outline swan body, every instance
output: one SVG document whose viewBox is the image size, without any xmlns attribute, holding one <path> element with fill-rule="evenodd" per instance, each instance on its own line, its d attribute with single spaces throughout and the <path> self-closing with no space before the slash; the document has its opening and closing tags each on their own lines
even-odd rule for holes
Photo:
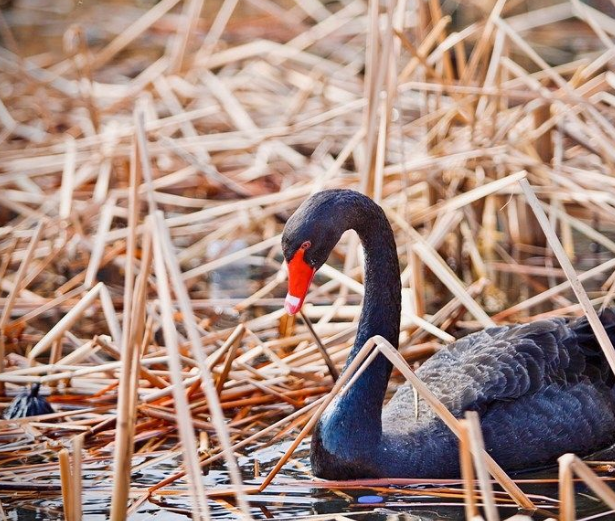
<svg viewBox="0 0 615 521">
<path fill-rule="evenodd" d="M 534 468 L 551 463 L 566 452 L 587 455 L 615 443 L 615 380 L 586 319 L 570 322 L 558 317 L 522 325 L 494 327 L 466 336 L 436 353 L 415 372 L 456 417 L 461 418 L 468 409 L 479 412 L 487 451 L 506 470 Z M 348 390 L 333 401 L 318 422 L 312 440 L 311 461 L 314 474 L 327 479 L 349 479 L 387 477 L 458 477 L 460 472 L 457 439 L 423 400 L 416 404 L 412 387 L 402 385 L 387 405 L 382 407 L 392 365 L 380 354 Z M 397 348 L 401 308 L 401 288 L 394 236 L 382 209 L 367 197 L 351 190 L 328 190 L 316 194 L 306 201 L 288 221 L 282 238 L 283 252 L 289 267 L 289 295 L 286 302 L 286 310 L 292 314 L 300 309 L 314 274 L 323 263 L 345 230 L 356 229 L 365 250 L 365 298 L 354 347 L 351 351 L 346 367 L 369 338 L 380 334 Z M 611 339 L 615 340 L 615 313 L 607 309 L 600 317 Z"/>
</svg>

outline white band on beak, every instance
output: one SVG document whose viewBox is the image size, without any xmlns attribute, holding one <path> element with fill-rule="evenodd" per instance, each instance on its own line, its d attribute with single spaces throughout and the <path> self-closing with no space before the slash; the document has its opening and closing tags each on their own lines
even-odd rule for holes
<svg viewBox="0 0 615 521">
<path fill-rule="evenodd" d="M 301 303 L 301 299 L 290 294 L 287 294 L 285 301 L 285 308 L 287 312 L 291 314 L 295 314 L 299 309 L 300 303 Z"/>
</svg>

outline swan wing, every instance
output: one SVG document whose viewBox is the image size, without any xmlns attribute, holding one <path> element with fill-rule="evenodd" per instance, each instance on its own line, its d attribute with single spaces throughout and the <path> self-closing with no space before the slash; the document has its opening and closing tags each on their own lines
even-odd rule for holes
<svg viewBox="0 0 615 521">
<path fill-rule="evenodd" d="M 495 401 L 481 418 L 481 425 L 488 450 L 502 466 L 508 469 L 524 469 L 540 466 L 553 461 L 562 454 L 572 452 L 582 456 L 611 445 L 615 440 L 615 414 L 612 394 L 598 388 L 588 381 L 571 384 L 568 388 L 562 388 L 556 384 L 548 385 L 536 393 L 523 396 L 519 399 L 511 402 Z"/>
<path fill-rule="evenodd" d="M 607 365 L 597 343 L 584 319 L 570 323 L 563 319 L 557 318 L 520 325 L 491 328 L 469 335 L 448 346 L 432 357 L 417 370 L 417 375 L 455 415 L 460 416 L 467 410 L 485 411 L 495 401 L 511 401 L 553 385 L 563 389 L 582 381 L 601 386 L 613 386 Z M 414 408 L 412 394 L 405 385 L 397 392 L 390 405 L 397 409 L 402 405 Z M 615 328 L 615 314 L 609 313 L 601 317 L 610 334 Z"/>
</svg>

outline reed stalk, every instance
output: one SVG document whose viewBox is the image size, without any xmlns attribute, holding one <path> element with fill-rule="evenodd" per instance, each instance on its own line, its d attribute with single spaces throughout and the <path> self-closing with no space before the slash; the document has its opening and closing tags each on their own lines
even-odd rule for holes
<svg viewBox="0 0 615 521">
<path fill-rule="evenodd" d="M 394 229 L 404 288 L 399 353 L 376 342 L 366 360 L 385 352 L 397 365 L 390 387 L 398 385 L 400 371 L 463 439 L 463 423 L 448 417 L 401 360 L 418 365 L 465 331 L 508 323 L 587 314 L 612 367 L 615 358 L 592 308 L 610 306 L 615 292 L 615 242 L 610 239 L 615 223 L 614 77 L 608 66 L 615 54 L 613 17 L 576 0 L 544 7 L 501 0 L 490 5 L 420 2 L 413 13 L 407 0 L 279 3 L 271 0 L 223 1 L 218 9 L 200 0 L 163 0 L 156 4 L 84 12 L 81 28 L 54 11 L 54 34 L 66 33 L 47 45 L 49 16 L 31 17 L 38 38 L 26 43 L 14 22 L 26 16 L 19 1 L 0 14 L 0 83 L 6 86 L 0 108 L 0 384 L 10 397 L 34 383 L 52 387 L 53 414 L 0 423 L 5 449 L 0 454 L 0 488 L 7 517 L 22 505 L 54 514 L 64 493 L 67 517 L 79 519 L 79 496 L 89 503 L 99 494 L 111 495 L 111 519 L 138 516 L 155 502 L 162 510 L 185 503 L 201 518 L 215 500 L 216 514 L 249 518 L 258 506 L 284 516 L 286 508 L 307 509 L 311 498 L 269 487 L 273 473 L 249 487 L 242 483 L 238 457 L 268 472 L 260 451 L 281 442 L 294 446 L 304 440 L 325 405 L 355 379 L 330 379 L 344 364 L 356 333 L 364 291 L 359 238 L 343 238 L 313 282 L 302 322 L 285 320 L 282 305 L 286 279 L 279 242 L 284 223 L 306 197 L 321 189 L 346 188 L 368 191 L 382 205 Z M 496 465 L 461 441 L 464 474 L 473 469 L 472 452 L 508 491 L 485 496 L 504 513 L 515 504 L 557 512 L 556 494 L 523 495 Z M 430 489 L 396 489 L 394 495 L 417 505 L 428 494 L 476 516 L 476 483 L 465 474 L 463 490 L 446 480 L 427 480 Z M 586 468 L 569 457 L 561 491 L 563 519 L 575 517 L 572 479 L 588 479 L 598 489 L 612 480 L 599 464 Z M 292 460 L 300 480 L 277 477 L 280 486 L 327 487 L 344 497 L 349 487 L 375 486 L 384 496 L 394 484 L 417 484 L 416 480 L 370 480 L 360 484 L 315 481 L 302 461 Z M 229 472 L 229 484 L 202 491 L 202 470 L 217 461 Z M 216 276 L 231 268 L 240 285 L 235 294 L 216 290 Z M 170 459 L 184 457 L 186 465 L 150 481 Z M 57 448 L 74 442 L 73 465 L 62 452 L 63 472 L 55 461 Z M 91 18 L 104 29 L 101 42 L 88 40 Z M 209 256 L 213 242 L 223 246 L 220 255 Z M 583 35 L 562 45 L 564 33 Z M 207 444 L 191 439 L 196 429 Z M 76 450 L 82 436 L 88 450 Z M 238 251 L 224 248 L 241 240 Z"/>
</svg>

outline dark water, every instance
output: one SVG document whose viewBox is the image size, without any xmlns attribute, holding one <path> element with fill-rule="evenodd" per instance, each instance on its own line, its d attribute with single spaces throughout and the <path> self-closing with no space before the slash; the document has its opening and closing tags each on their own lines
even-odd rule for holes
<svg viewBox="0 0 615 521">
<path fill-rule="evenodd" d="M 318 488 L 314 486 L 315 480 L 309 473 L 309 446 L 306 441 L 297 450 L 294 457 L 282 470 L 272 485 L 263 493 L 250 496 L 251 515 L 256 519 L 287 519 L 318 515 L 333 518 L 336 513 L 359 520 L 398 520 L 451 521 L 464 519 L 463 501 L 452 498 L 437 498 L 429 493 L 435 486 L 426 484 L 403 487 L 342 489 Z M 109 480 L 101 477 L 107 472 L 109 461 L 84 466 L 84 519 L 94 521 L 107 520 L 110 507 Z M 190 517 L 190 505 L 186 493 L 179 496 L 156 496 L 141 505 L 137 513 L 130 516 L 130 520 L 182 520 Z M 257 486 L 289 446 L 290 442 L 284 442 L 263 449 L 247 452 L 238 461 L 244 475 L 245 486 Z M 9 519 L 32 520 L 63 520 L 61 512 L 62 501 L 60 497 L 30 501 L 26 504 L 3 497 L 3 503 Z M 523 488 L 541 509 L 532 516 L 538 521 L 557 516 L 557 483 L 551 484 L 521 484 Z M 576 490 L 577 518 L 615 520 L 615 512 L 610 512 L 584 485 L 578 485 Z M 179 456 L 175 456 L 146 469 L 143 473 L 133 473 L 133 489 L 136 484 L 144 489 L 177 472 L 180 465 Z M 229 475 L 221 466 L 211 468 L 208 474 L 202 477 L 207 491 L 229 488 Z M 210 501 L 212 519 L 229 519 L 238 517 L 223 501 Z M 557 470 L 537 472 L 516 477 L 525 480 L 542 478 L 557 478 Z M 500 508 L 502 520 L 519 512 L 515 506 Z M 361 504 L 360 499 L 366 496 L 376 496 L 383 499 L 379 504 Z M 259 460 L 261 473 L 259 479 L 254 479 L 254 460 Z M 172 488 L 184 488 L 187 482 L 178 480 Z"/>
</svg>

